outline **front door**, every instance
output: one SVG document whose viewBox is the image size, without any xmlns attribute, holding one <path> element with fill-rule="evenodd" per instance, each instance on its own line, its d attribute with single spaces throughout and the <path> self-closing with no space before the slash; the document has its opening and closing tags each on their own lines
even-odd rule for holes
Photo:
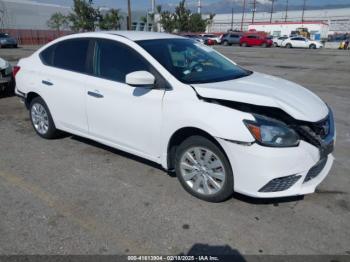
<svg viewBox="0 0 350 262">
<path fill-rule="evenodd" d="M 93 75 L 87 83 L 86 98 L 89 129 L 89 134 L 102 140 L 116 145 L 123 150 L 131 152 L 156 161 L 159 156 L 160 148 L 160 136 L 162 112 L 162 101 L 165 90 L 164 88 L 133 87 L 125 83 L 125 78 L 126 74 L 136 71 L 147 71 L 154 74 L 159 84 L 161 82 L 160 77 L 145 59 L 135 51 L 129 47 L 117 41 L 104 39 L 98 39 L 95 43 L 93 67 Z"/>
</svg>

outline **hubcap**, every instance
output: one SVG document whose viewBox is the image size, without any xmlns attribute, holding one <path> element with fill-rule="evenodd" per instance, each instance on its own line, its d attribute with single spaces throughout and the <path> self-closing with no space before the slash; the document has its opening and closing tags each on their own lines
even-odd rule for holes
<svg viewBox="0 0 350 262">
<path fill-rule="evenodd" d="M 193 147 L 185 151 L 180 160 L 180 169 L 182 177 L 190 188 L 198 193 L 205 195 L 209 195 L 214 194 L 221 190 L 224 184 L 226 176 L 225 173 L 225 169 L 223 164 L 219 157 L 210 150 L 206 148 L 200 147 Z"/>
<path fill-rule="evenodd" d="M 31 111 L 31 115 L 33 124 L 35 128 L 39 133 L 43 135 L 46 134 L 49 128 L 49 122 L 48 115 L 45 109 L 41 104 L 37 103 L 36 103 L 32 106 Z"/>
</svg>

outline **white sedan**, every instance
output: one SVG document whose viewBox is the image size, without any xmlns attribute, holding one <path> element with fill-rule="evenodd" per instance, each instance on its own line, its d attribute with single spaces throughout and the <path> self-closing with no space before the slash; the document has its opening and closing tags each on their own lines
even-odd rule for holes
<svg viewBox="0 0 350 262">
<path fill-rule="evenodd" d="M 281 37 L 277 37 L 273 38 L 273 43 L 275 47 L 280 47 L 282 45 L 283 41 L 284 41 L 290 37 L 286 36 L 283 36 Z"/>
<path fill-rule="evenodd" d="M 213 49 L 190 39 L 170 34 L 129 31 L 112 31 L 75 34 L 60 38 L 47 44 L 29 57 L 21 59 L 15 69 L 17 85 L 15 93 L 25 101 L 34 130 L 41 138 L 52 139 L 62 130 L 76 135 L 85 137 L 158 163 L 166 170 L 174 171 L 185 190 L 203 200 L 217 202 L 227 199 L 236 191 L 253 197 L 282 197 L 312 193 L 328 174 L 333 162 L 332 154 L 335 136 L 335 130 L 332 110 L 316 95 L 298 84 L 272 76 L 250 71 L 239 66 Z"/>
<path fill-rule="evenodd" d="M 282 48 L 283 47 L 290 48 L 301 48 L 318 49 L 323 47 L 323 44 L 317 41 L 310 40 L 304 37 L 298 36 L 296 37 L 292 37 L 288 38 L 281 43 Z"/>
</svg>

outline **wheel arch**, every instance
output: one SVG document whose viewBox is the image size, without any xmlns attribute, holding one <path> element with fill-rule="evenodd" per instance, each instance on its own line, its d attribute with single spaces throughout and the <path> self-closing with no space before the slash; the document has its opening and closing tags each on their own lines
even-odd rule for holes
<svg viewBox="0 0 350 262">
<path fill-rule="evenodd" d="M 25 102 L 26 108 L 29 109 L 30 104 L 33 99 L 37 97 L 41 97 L 38 93 L 34 92 L 30 92 L 26 95 Z"/>
<path fill-rule="evenodd" d="M 166 162 L 168 171 L 169 170 L 174 170 L 175 166 L 175 156 L 177 148 L 180 144 L 188 138 L 192 136 L 201 136 L 206 138 L 215 144 L 222 152 L 228 160 L 230 162 L 228 157 L 224 149 L 223 148 L 214 136 L 200 128 L 191 126 L 187 126 L 189 127 L 183 127 L 175 131 L 171 136 L 168 143 L 167 148 Z"/>
</svg>

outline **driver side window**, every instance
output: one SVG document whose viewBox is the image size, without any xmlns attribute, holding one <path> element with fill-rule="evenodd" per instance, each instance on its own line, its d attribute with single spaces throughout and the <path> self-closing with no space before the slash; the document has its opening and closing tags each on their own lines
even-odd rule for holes
<svg viewBox="0 0 350 262">
<path fill-rule="evenodd" d="M 102 39 L 96 40 L 94 54 L 93 73 L 95 76 L 123 83 L 125 83 L 125 79 L 126 75 L 132 72 L 137 71 L 146 71 L 150 72 L 150 66 L 143 57 L 128 47 L 115 41 Z"/>
</svg>

